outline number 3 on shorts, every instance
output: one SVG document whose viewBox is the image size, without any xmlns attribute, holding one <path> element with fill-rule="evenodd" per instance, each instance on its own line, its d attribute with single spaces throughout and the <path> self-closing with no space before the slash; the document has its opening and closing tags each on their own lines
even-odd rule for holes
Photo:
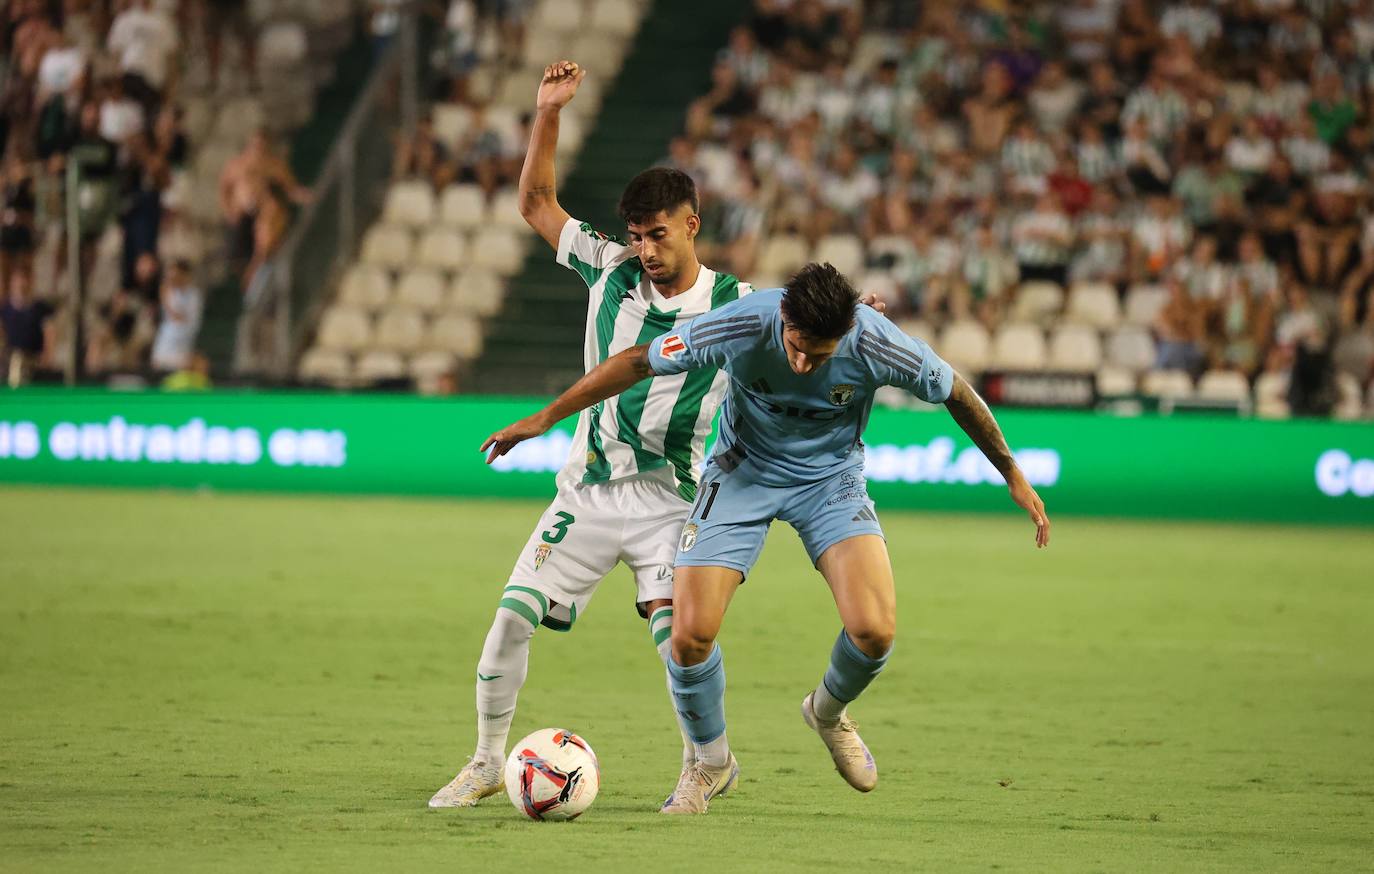
<svg viewBox="0 0 1374 874">
<path fill-rule="evenodd" d="M 541 537 L 543 541 L 549 544 L 558 544 L 564 539 L 570 526 L 575 523 L 575 517 L 567 512 L 559 511 L 555 515 L 561 520 L 554 524 L 550 530 L 542 532 Z"/>
</svg>

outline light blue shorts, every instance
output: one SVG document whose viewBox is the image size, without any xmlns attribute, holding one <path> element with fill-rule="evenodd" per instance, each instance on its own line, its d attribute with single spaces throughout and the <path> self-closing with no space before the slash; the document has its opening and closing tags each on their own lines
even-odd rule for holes
<svg viewBox="0 0 1374 874">
<path fill-rule="evenodd" d="M 813 483 L 796 486 L 766 486 L 753 481 L 739 470 L 727 473 L 712 459 L 707 465 L 695 505 L 683 529 L 674 566 L 721 566 L 735 569 L 747 576 L 759 555 L 772 520 L 788 521 L 800 536 L 813 565 L 827 549 L 840 541 L 863 534 L 883 535 L 861 467 L 852 468 Z"/>
</svg>

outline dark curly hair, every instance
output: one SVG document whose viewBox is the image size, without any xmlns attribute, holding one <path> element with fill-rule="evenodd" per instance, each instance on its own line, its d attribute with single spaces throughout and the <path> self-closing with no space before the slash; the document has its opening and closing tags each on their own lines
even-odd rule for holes
<svg viewBox="0 0 1374 874">
<path fill-rule="evenodd" d="M 859 295 L 850 282 L 830 263 L 813 263 L 803 266 L 785 285 L 785 293 L 781 302 L 781 310 L 784 321 L 809 338 L 821 340 L 839 339 L 853 326 Z"/>
<path fill-rule="evenodd" d="M 644 224 L 660 212 L 670 212 L 685 203 L 690 204 L 694 214 L 699 211 L 699 201 L 696 187 L 691 177 L 680 171 L 665 167 L 655 167 L 637 174 L 625 188 L 618 203 L 618 214 L 623 221 L 632 224 Z"/>
</svg>

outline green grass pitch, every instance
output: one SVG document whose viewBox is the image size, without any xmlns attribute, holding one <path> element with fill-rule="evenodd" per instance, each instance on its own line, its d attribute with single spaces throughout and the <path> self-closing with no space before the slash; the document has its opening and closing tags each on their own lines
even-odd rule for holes
<svg viewBox="0 0 1374 874">
<path fill-rule="evenodd" d="M 563 725 L 586 735 L 603 760 L 601 796 L 586 816 L 571 825 L 526 822 L 499 796 L 473 811 L 427 811 L 425 802 L 471 752 L 474 662 L 506 574 L 540 508 L 534 504 L 0 489 L 0 870 L 533 870 L 786 870 L 831 864 L 867 870 L 1369 871 L 1374 853 L 1374 543 L 1370 531 L 1057 519 L 1052 549 L 1036 553 L 1030 524 L 1019 517 L 885 515 L 899 586 L 899 643 L 887 671 L 853 710 L 880 765 L 881 785 L 867 797 L 847 789 L 798 715 L 798 702 L 821 675 L 838 623 L 827 591 L 787 526 L 776 526 L 760 565 L 735 600 L 724 631 L 730 733 L 744 772 L 740 790 L 694 821 L 659 817 L 655 808 L 676 781 L 679 747 L 659 665 L 622 569 L 609 580 L 571 634 L 539 632 L 512 739 L 541 726 Z"/>
</svg>

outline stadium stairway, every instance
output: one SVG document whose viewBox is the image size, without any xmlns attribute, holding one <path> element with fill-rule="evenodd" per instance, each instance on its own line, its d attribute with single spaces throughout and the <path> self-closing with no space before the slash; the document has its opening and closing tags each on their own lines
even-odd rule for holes
<svg viewBox="0 0 1374 874">
<path fill-rule="evenodd" d="M 573 169 L 559 178 L 559 200 L 572 215 L 610 233 L 624 232 L 614 207 L 627 180 L 666 154 L 671 137 L 682 128 L 688 103 L 709 89 L 714 52 L 702 52 L 701 45 L 724 46 L 731 27 L 743 20 L 751 5 L 730 0 L 683 3 L 678 0 L 657 0 L 645 20 L 617 80 L 608 86 L 602 109 Z M 476 363 L 463 390 L 505 394 L 546 394 L 563 390 L 581 375 L 583 335 L 586 317 L 586 290 L 577 277 L 555 263 L 552 253 L 542 242 L 532 248 L 520 272 L 511 280 L 503 311 L 491 320 L 482 357 Z M 571 59 L 585 63 L 594 76 L 595 59 Z"/>
</svg>

